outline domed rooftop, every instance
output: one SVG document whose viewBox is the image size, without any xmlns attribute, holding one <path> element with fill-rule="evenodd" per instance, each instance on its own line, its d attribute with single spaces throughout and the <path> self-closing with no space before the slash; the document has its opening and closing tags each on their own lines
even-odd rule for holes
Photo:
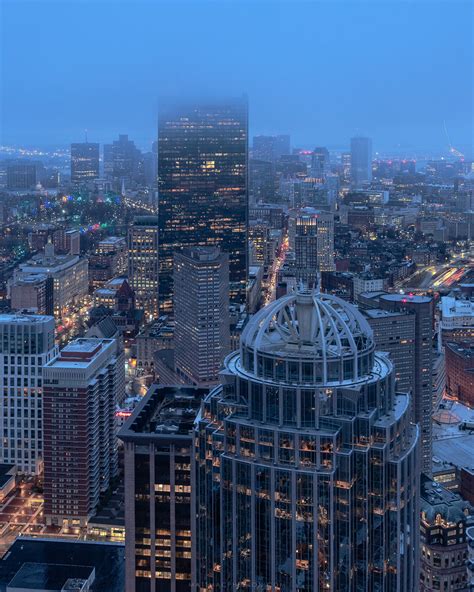
<svg viewBox="0 0 474 592">
<path fill-rule="evenodd" d="M 262 309 L 251 319 L 242 334 L 241 343 L 242 357 L 250 353 L 281 358 L 296 358 L 312 361 L 320 360 L 323 365 L 321 369 L 324 376 L 324 383 L 331 374 L 343 379 L 357 378 L 371 369 L 371 357 L 374 349 L 373 334 L 368 323 L 355 306 L 333 295 L 307 290 L 300 290 L 281 298 Z M 347 362 L 347 372 L 328 372 L 327 365 L 332 362 L 342 362 Z M 251 365 L 256 369 L 256 364 Z"/>
</svg>

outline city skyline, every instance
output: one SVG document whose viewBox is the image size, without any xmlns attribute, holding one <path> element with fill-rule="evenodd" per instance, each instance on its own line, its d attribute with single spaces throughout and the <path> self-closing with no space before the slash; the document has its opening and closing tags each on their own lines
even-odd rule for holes
<svg viewBox="0 0 474 592">
<path fill-rule="evenodd" d="M 3 95 L 1 144 L 56 145 L 82 141 L 86 127 L 91 141 L 104 143 L 124 130 L 142 146 L 156 139 L 159 96 L 207 95 L 236 96 L 247 93 L 250 104 L 250 134 L 292 133 L 293 145 L 346 146 L 351 136 L 364 135 L 374 138 L 375 151 L 447 150 L 450 142 L 461 151 L 472 152 L 472 86 L 469 75 L 472 56 L 467 42 L 472 36 L 472 17 L 469 2 L 437 2 L 429 6 L 425 1 L 379 3 L 375 14 L 369 2 L 253 2 L 250 17 L 247 2 L 203 3 L 122 3 L 110 11 L 110 2 L 91 3 L 78 0 L 65 6 L 55 3 L 3 3 Z M 68 26 L 72 19 L 86 38 L 97 34 L 101 44 L 84 44 L 69 35 Z M 133 46 L 123 42 L 119 32 L 133 34 Z M 436 56 L 438 68 L 425 67 Z M 36 92 L 25 92 L 27 80 Z M 27 58 L 34 46 L 35 60 Z M 14 52 L 20 43 L 23 51 Z"/>
<path fill-rule="evenodd" d="M 53 590 L 87 592 L 474 592 L 474 201 L 473 0 L 0 0 L 0 590 Z"/>
</svg>

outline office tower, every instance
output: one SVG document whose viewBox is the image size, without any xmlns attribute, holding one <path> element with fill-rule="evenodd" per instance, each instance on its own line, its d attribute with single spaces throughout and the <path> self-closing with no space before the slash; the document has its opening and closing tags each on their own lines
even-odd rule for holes
<svg viewBox="0 0 474 592">
<path fill-rule="evenodd" d="M 196 520 L 193 533 L 196 589 L 313 591 L 377 590 L 418 591 L 419 515 L 418 427 L 410 423 L 410 395 L 395 393 L 392 363 L 387 355 L 375 351 L 371 329 L 355 307 L 334 296 L 301 290 L 279 299 L 257 313 L 248 323 L 242 334 L 239 350 L 226 358 L 223 382 L 206 397 L 195 424 L 195 455 L 193 459 L 193 489 L 196 493 Z"/>
<path fill-rule="evenodd" d="M 93 514 L 99 502 L 100 495 L 107 491 L 118 471 L 117 440 L 115 414 L 117 402 L 123 400 L 125 383 L 124 370 L 124 355 L 115 339 L 79 338 L 65 346 L 56 358 L 48 362 L 43 369 L 43 426 L 44 448 L 44 514 L 47 524 L 75 526 L 84 526 Z"/>
<path fill-rule="evenodd" d="M 93 254 L 89 255 L 89 282 L 91 287 L 96 288 L 102 287 L 105 283 L 115 277 L 125 273 L 128 266 L 127 239 L 124 237 L 116 237 L 112 236 L 106 238 L 99 242 Z"/>
<path fill-rule="evenodd" d="M 253 141 L 252 155 L 254 159 L 270 162 L 274 162 L 284 155 L 289 155 L 291 151 L 290 146 L 290 135 L 278 135 L 270 136 L 260 135 L 258 136 L 254 136 Z"/>
<path fill-rule="evenodd" d="M 249 198 L 250 204 L 256 204 L 260 202 L 272 202 L 275 196 L 276 178 L 273 163 L 261 160 L 251 159 L 249 162 Z"/>
<path fill-rule="evenodd" d="M 49 242 L 45 247 L 44 252 L 33 256 L 30 260 L 20 265 L 14 272 L 14 282 L 21 281 L 26 277 L 45 276 L 50 280 L 52 293 L 51 299 L 52 309 L 46 308 L 47 312 L 58 318 L 69 314 L 72 306 L 80 302 L 88 294 L 88 262 L 86 258 L 82 258 L 77 255 L 56 255 L 53 244 Z"/>
<path fill-rule="evenodd" d="M 43 412 L 42 389 L 42 367 L 58 354 L 54 339 L 54 319 L 50 316 L 18 314 L 0 314 L 0 383 L 2 387 L 0 391 L 0 409 L 2 420 L 0 424 L 1 462 L 15 464 L 20 472 L 28 474 L 39 473 L 41 468 L 41 458 L 43 451 Z"/>
<path fill-rule="evenodd" d="M 282 230 L 284 226 L 285 219 L 283 207 L 272 204 L 261 203 L 249 208 L 249 221 L 262 222 L 264 223 L 273 229 Z"/>
<path fill-rule="evenodd" d="M 37 181 L 37 166 L 34 164 L 16 163 L 6 164 L 7 189 L 14 190 L 30 190 L 35 188 Z"/>
<path fill-rule="evenodd" d="M 71 143 L 71 182 L 78 185 L 87 183 L 100 177 L 99 168 L 99 143 L 93 143 L 85 142 L 83 143 Z"/>
<path fill-rule="evenodd" d="M 59 228 L 53 232 L 52 240 L 56 253 L 61 254 L 76 255 L 80 255 L 80 231 L 77 229 L 68 229 Z"/>
<path fill-rule="evenodd" d="M 310 175 L 312 178 L 321 179 L 325 179 L 330 172 L 330 160 L 329 151 L 324 147 L 316 147 L 313 151 L 311 160 Z"/>
<path fill-rule="evenodd" d="M 377 308 L 361 311 L 372 329 L 376 346 L 378 350 L 389 353 L 394 366 L 394 372 L 396 380 L 396 389 L 402 392 L 408 392 L 412 389 L 414 382 L 414 363 L 416 334 L 415 315 L 404 311 L 390 311 Z"/>
<path fill-rule="evenodd" d="M 229 353 L 230 343 L 229 294 L 229 258 L 227 253 L 223 253 L 216 247 L 189 247 L 174 255 L 174 302 L 175 324 L 175 365 L 178 376 L 186 382 L 198 386 L 208 386 L 216 383 L 225 356 Z"/>
<path fill-rule="evenodd" d="M 351 153 L 342 153 L 341 158 L 342 177 L 344 181 L 350 181 L 351 177 Z"/>
<path fill-rule="evenodd" d="M 430 476 L 432 468 L 432 380 L 433 358 L 433 298 L 428 296 L 389 294 L 385 294 L 380 296 L 379 303 L 381 309 L 396 311 L 408 311 L 415 315 L 415 337 L 413 363 L 412 399 L 413 405 L 413 421 L 420 425 L 421 446 L 421 469 Z"/>
<path fill-rule="evenodd" d="M 295 272 L 298 279 L 313 285 L 316 280 L 317 273 L 323 271 L 331 271 L 335 270 L 334 257 L 334 213 L 323 211 L 308 207 L 295 211 L 290 217 L 290 246 L 295 254 Z"/>
<path fill-rule="evenodd" d="M 468 582 L 468 571 L 466 565 L 466 559 L 468 548 L 466 532 L 469 523 L 468 518 L 472 512 L 472 506 L 457 494 L 446 489 L 439 484 L 422 475 L 421 482 L 421 497 L 420 501 L 421 511 L 420 540 L 421 553 L 420 576 L 420 592 L 432 592 L 436 590 L 451 592 L 465 592 L 469 591 Z"/>
<path fill-rule="evenodd" d="M 462 342 L 447 342 L 445 347 L 446 381 L 446 392 L 449 397 L 458 400 L 466 405 L 470 407 L 474 407 L 474 340 Z"/>
<path fill-rule="evenodd" d="M 372 142 L 370 138 L 362 137 L 355 137 L 351 139 L 351 178 L 352 184 L 356 187 L 360 187 L 365 184 L 370 182 L 372 178 Z"/>
<path fill-rule="evenodd" d="M 158 257 L 159 231 L 159 221 L 157 216 L 135 216 L 128 230 L 128 273 L 130 285 L 135 292 L 137 307 L 145 311 L 146 319 L 150 320 L 158 317 L 158 295 L 159 261 Z"/>
<path fill-rule="evenodd" d="M 113 176 L 113 144 L 104 144 L 103 149 L 103 174 L 104 178 L 108 180 L 112 180 Z"/>
<path fill-rule="evenodd" d="M 229 254 L 230 282 L 230 302 L 244 303 L 246 295 L 247 269 L 247 233 L 246 229 L 248 204 L 247 187 L 247 136 L 248 122 L 246 100 L 215 104 L 200 104 L 171 107 L 162 111 L 160 115 L 158 145 L 159 233 L 160 278 L 159 289 L 161 311 L 172 312 L 173 282 L 173 253 L 182 247 L 192 245 L 203 246 L 216 245 Z"/>
<path fill-rule="evenodd" d="M 119 437 L 124 443 L 126 558 L 126 581 L 125 588 L 127 592 L 159 592 L 166 590 L 177 592 L 189 592 L 191 587 L 191 460 L 193 423 L 202 400 L 208 390 L 191 387 L 162 387 L 153 385 L 119 433 Z"/>
<path fill-rule="evenodd" d="M 134 142 L 128 138 L 127 134 L 122 134 L 112 144 L 104 145 L 104 176 L 112 180 L 116 190 L 120 190 L 124 184 L 126 188 L 134 185 L 144 183 L 143 159 L 141 151 L 137 148 Z"/>
</svg>

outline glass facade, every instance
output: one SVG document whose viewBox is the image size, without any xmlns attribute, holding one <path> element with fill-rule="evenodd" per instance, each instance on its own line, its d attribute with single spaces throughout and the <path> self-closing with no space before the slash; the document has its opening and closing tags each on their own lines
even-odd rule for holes
<svg viewBox="0 0 474 592">
<path fill-rule="evenodd" d="M 375 352 L 371 331 L 354 307 L 334 297 L 312 292 L 288 295 L 254 316 L 242 334 L 241 350 L 227 357 L 221 386 L 214 389 L 205 400 L 196 424 L 194 464 L 196 503 L 194 550 L 196 590 L 334 591 L 414 592 L 418 585 L 418 428 L 410 423 L 410 396 L 395 393 L 393 367 L 387 356 Z"/>
<path fill-rule="evenodd" d="M 248 208 L 247 179 L 248 142 L 247 103 L 243 100 L 225 104 L 177 106 L 163 109 L 160 116 L 158 139 L 159 236 L 159 283 L 160 305 L 162 312 L 169 313 L 172 309 L 173 281 L 173 252 L 184 246 L 193 245 L 203 246 L 216 245 L 229 254 L 230 282 L 230 301 L 235 302 L 245 302 L 247 276 L 247 212 Z"/>
</svg>

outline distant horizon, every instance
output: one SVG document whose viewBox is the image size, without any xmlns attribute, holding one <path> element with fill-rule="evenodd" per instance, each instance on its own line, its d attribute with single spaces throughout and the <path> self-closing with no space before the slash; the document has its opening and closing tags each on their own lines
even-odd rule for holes
<svg viewBox="0 0 474 592">
<path fill-rule="evenodd" d="M 156 135 L 159 97 L 233 97 L 247 93 L 250 109 L 250 135 L 290 133 L 293 146 L 347 146 L 352 135 L 363 134 L 373 138 L 374 150 L 385 153 L 448 152 L 449 143 L 470 157 L 473 153 L 473 32 L 472 3 L 468 0 L 440 0 L 429 4 L 423 0 L 380 0 L 374 3 L 361 0 L 327 0 L 309 1 L 290 0 L 216 1 L 125 0 L 112 6 L 105 0 L 35 1 L 3 0 L 0 35 L 2 55 L 0 145 L 63 146 L 82 139 L 86 127 L 91 141 L 109 142 L 123 129 L 140 147 L 150 145 Z"/>
<path fill-rule="evenodd" d="M 377 157 L 384 158 L 400 158 L 424 160 L 431 158 L 441 158 L 454 161 L 458 158 L 449 152 L 449 145 L 430 146 L 395 146 L 391 148 L 378 149 L 375 138 L 371 138 L 373 142 L 373 160 Z M 32 151 L 36 150 L 50 153 L 56 151 L 69 151 L 71 143 L 81 143 L 86 140 L 82 139 L 75 139 L 70 142 L 44 143 L 12 143 L 8 144 L 0 142 L 0 158 L 5 158 L 6 154 L 3 149 L 27 150 Z M 120 132 L 105 141 L 96 139 L 89 135 L 88 142 L 99 143 L 102 154 L 104 144 L 110 144 L 118 138 L 119 134 L 126 134 L 142 152 L 150 152 L 155 139 L 143 140 L 126 132 Z M 313 150 L 317 146 L 321 145 L 325 147 L 332 153 L 350 152 L 350 137 L 346 144 L 298 144 L 294 144 L 290 132 L 291 149 Z M 261 133 L 249 134 L 249 149 L 252 150 L 252 141 L 255 136 L 263 135 L 267 136 L 278 135 L 286 132 L 277 132 L 275 133 Z M 463 152 L 461 145 L 454 146 L 462 152 L 466 161 L 474 160 L 474 154 L 467 151 Z"/>
</svg>

